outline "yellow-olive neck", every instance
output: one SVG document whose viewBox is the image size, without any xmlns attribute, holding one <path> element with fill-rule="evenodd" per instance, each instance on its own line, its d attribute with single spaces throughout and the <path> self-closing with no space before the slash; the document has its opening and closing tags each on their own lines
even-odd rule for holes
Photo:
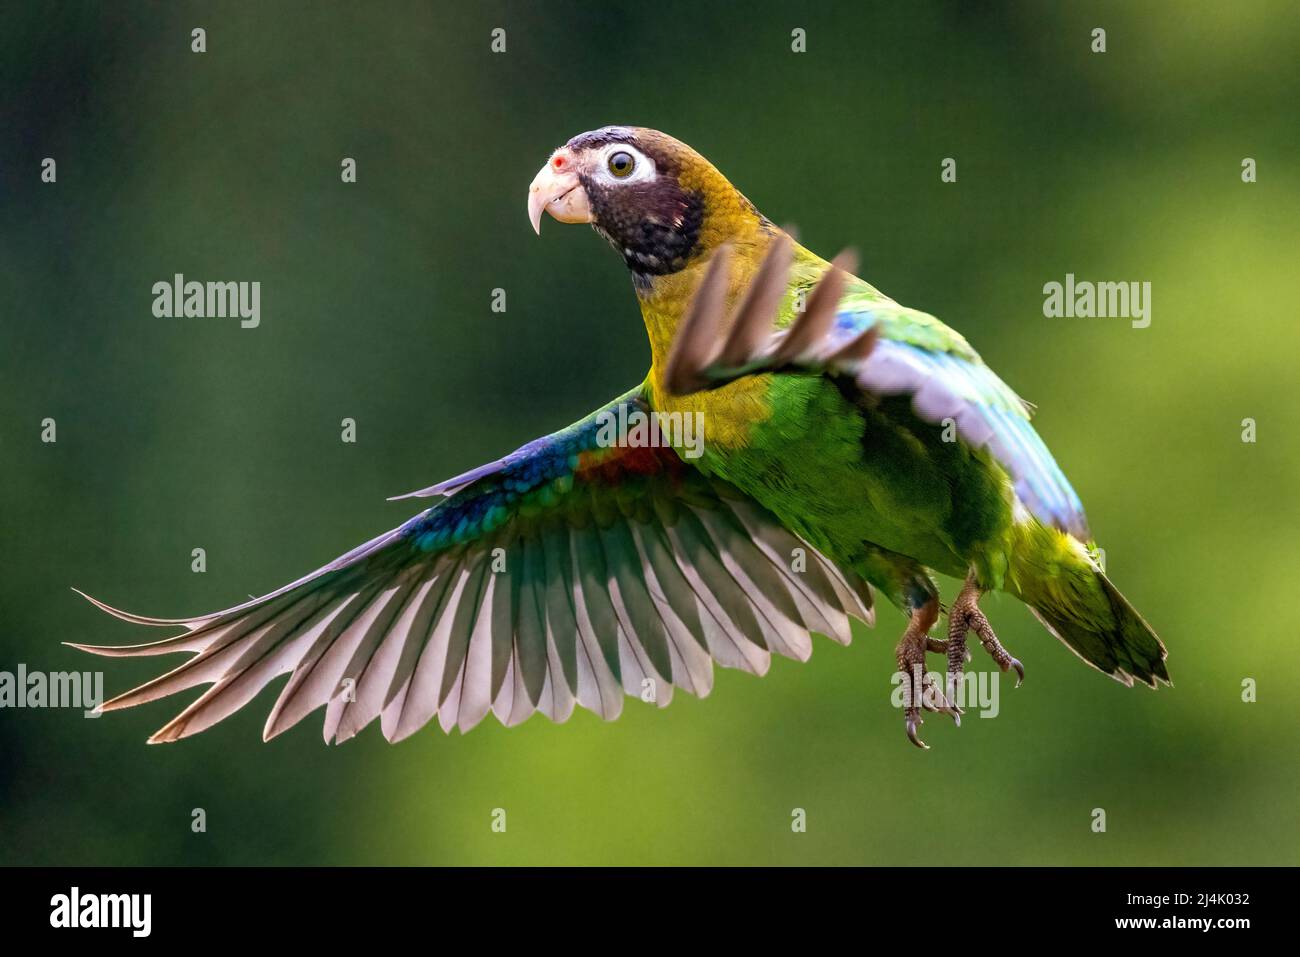
<svg viewBox="0 0 1300 957">
<path fill-rule="evenodd" d="M 663 373 L 681 321 L 691 299 L 701 282 L 714 252 L 726 242 L 732 246 L 732 258 L 726 302 L 728 315 L 748 287 L 768 248 L 778 231 L 755 214 L 733 224 L 736 228 L 724 239 L 715 236 L 685 268 L 670 274 L 651 277 L 635 286 L 651 349 L 652 362 L 651 379 L 657 389 L 661 385 Z"/>
</svg>

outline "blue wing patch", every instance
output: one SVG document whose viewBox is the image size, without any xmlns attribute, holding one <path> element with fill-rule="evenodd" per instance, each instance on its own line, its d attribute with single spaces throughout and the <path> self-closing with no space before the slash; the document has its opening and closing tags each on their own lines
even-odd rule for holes
<svg viewBox="0 0 1300 957">
<path fill-rule="evenodd" d="M 1090 537 L 1082 503 L 1030 422 L 1027 406 L 960 338 L 927 315 L 886 300 L 857 304 L 837 316 L 836 333 L 845 337 L 877 324 L 883 333 L 872 353 L 852 371 L 859 387 L 878 395 L 911 395 L 915 412 L 923 421 L 937 424 L 952 418 L 961 439 L 973 448 L 985 448 L 1010 475 L 1017 497 L 1037 519 L 1086 541 Z M 913 324 L 906 322 L 907 315 L 926 320 L 915 327 L 915 337 L 933 348 L 891 337 L 891 332 L 913 338 Z M 946 337 L 926 333 L 944 329 L 960 352 L 943 350 Z"/>
</svg>

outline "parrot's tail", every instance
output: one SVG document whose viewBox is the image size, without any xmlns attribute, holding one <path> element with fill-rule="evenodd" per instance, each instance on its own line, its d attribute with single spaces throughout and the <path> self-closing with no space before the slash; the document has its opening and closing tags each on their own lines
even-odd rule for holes
<svg viewBox="0 0 1300 957">
<path fill-rule="evenodd" d="M 1156 688 L 1158 682 L 1171 683 L 1165 664 L 1166 648 L 1152 629 L 1105 575 L 1085 547 L 1070 535 L 1032 523 L 1022 527 L 1026 537 L 1013 560 L 1011 583 L 1014 591 L 1049 631 L 1088 663 L 1129 686 L 1136 679 Z"/>
</svg>

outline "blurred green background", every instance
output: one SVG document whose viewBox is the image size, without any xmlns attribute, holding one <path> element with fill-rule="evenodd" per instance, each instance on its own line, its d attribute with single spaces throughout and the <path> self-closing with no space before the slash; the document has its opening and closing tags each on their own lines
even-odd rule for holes
<svg viewBox="0 0 1300 957">
<path fill-rule="evenodd" d="M 181 705 L 168 701 L 88 721 L 77 711 L 0 711 L 0 863 L 1204 864 L 1300 862 L 1296 606 L 1300 404 L 1295 401 L 1300 19 L 1294 3 L 849 4 L 237 3 L 9 5 L 0 51 L 0 670 L 102 668 L 111 696 L 181 659 L 91 660 L 59 642 L 126 643 L 159 637 L 102 615 L 68 591 L 71 584 L 136 612 L 183 616 L 226 606 L 289 580 L 413 514 L 412 503 L 384 500 L 471 467 L 574 420 L 641 379 L 649 353 L 620 261 L 588 230 L 547 225 L 538 241 L 525 220 L 525 188 L 552 148 L 580 131 L 615 122 L 657 126 L 696 146 L 768 214 L 825 255 L 855 244 L 870 282 L 956 326 L 1039 411 L 1038 425 L 1084 499 L 1112 576 L 1167 641 L 1174 691 L 1127 690 L 1084 667 L 1009 597 L 984 602 L 1004 642 L 1028 664 L 1024 687 L 1003 684 L 999 719 L 927 724 L 928 754 L 910 748 L 888 694 L 901 617 L 889 608 L 845 650 L 821 638 L 808 665 L 778 659 L 766 679 L 719 671 L 713 696 L 657 710 L 634 701 L 609 725 L 582 710 L 564 727 L 539 717 L 509 732 L 490 719 L 466 737 L 429 730 L 394 748 L 372 727 L 345 747 L 323 747 L 318 715 L 265 746 L 259 732 L 279 686 L 215 729 L 173 746 L 143 744 Z M 241 331 L 236 320 L 154 318 L 151 285 L 178 272 L 195 279 L 262 282 L 261 328 Z M 1152 282 L 1153 324 L 1043 318 L 1042 285 L 1065 277 Z M 57 158 L 57 185 L 38 182 L 44 156 Z M 357 419 L 358 444 L 339 442 L 341 418 Z M 958 159 L 958 183 L 940 183 L 941 158 Z M 340 183 L 342 157 L 357 158 L 359 182 Z M 58 444 L 39 442 L 43 418 L 57 419 Z M 1241 183 L 1242 158 L 1258 160 L 1258 184 Z M 807 30 L 807 54 L 789 52 L 792 28 Z M 492 28 L 507 29 L 507 53 L 489 52 Z M 190 29 L 202 26 L 209 52 L 190 53 Z M 192 548 L 207 549 L 207 574 L 190 572 Z M 1258 443 L 1240 441 L 1244 417 L 1258 419 Z M 1095 26 L 1107 29 L 1108 52 L 1089 52 Z M 794 807 L 807 809 L 808 833 L 790 832 Z M 495 287 L 507 289 L 508 313 L 489 311 Z M 1240 701 L 1245 677 L 1259 681 L 1258 703 Z M 506 834 L 489 829 L 494 807 L 508 811 Z M 1096 807 L 1107 810 L 1107 833 L 1089 829 Z M 189 828 L 196 807 L 207 810 L 207 833 Z"/>
</svg>

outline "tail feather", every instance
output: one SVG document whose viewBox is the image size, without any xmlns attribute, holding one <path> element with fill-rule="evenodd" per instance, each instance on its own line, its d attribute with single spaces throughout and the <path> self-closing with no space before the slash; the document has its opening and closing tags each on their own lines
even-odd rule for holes
<svg viewBox="0 0 1300 957">
<path fill-rule="evenodd" d="M 1050 532 L 1054 542 L 1035 541 L 1038 546 L 1021 553 L 1032 557 L 1018 559 L 1013 571 L 1017 593 L 1048 631 L 1090 665 L 1130 687 L 1136 679 L 1155 689 L 1161 683 L 1173 685 L 1166 667 L 1167 650 L 1152 628 L 1110 581 L 1081 544 L 1070 536 L 1039 527 L 1038 532 Z"/>
</svg>

